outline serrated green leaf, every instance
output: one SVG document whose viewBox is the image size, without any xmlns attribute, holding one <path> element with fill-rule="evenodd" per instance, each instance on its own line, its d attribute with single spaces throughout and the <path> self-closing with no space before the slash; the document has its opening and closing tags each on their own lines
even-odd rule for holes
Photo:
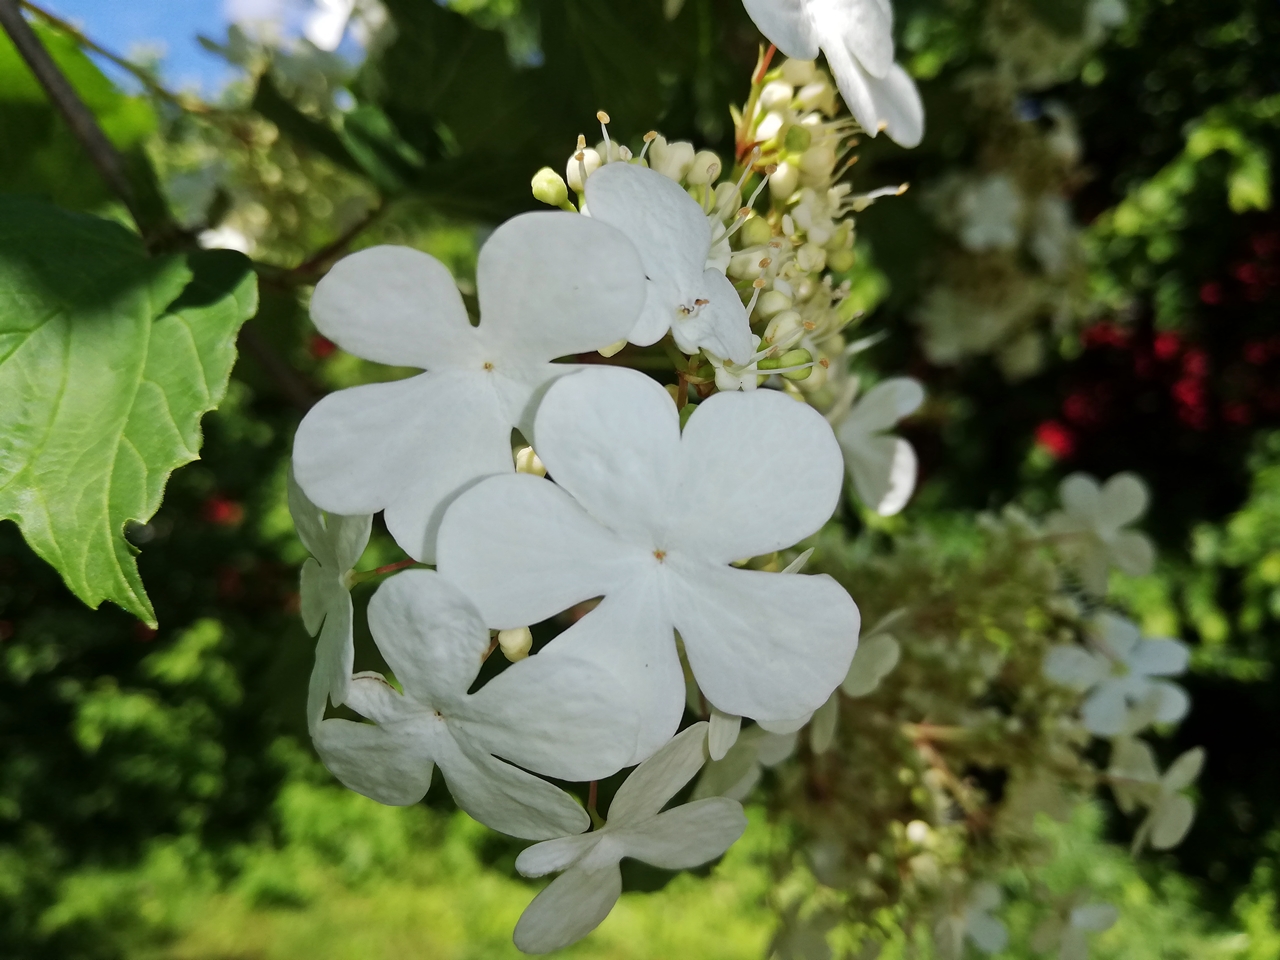
<svg viewBox="0 0 1280 960">
<path fill-rule="evenodd" d="M 123 530 L 130 520 L 145 522 L 157 511 L 169 473 L 198 456 L 201 416 L 221 403 L 235 358 L 235 335 L 257 306 L 256 280 L 245 257 L 227 250 L 151 259 L 136 236 L 108 221 L 58 210 L 34 200 L 0 197 L 0 410 L 0 517 L 16 520 L 31 548 L 59 571 L 70 589 L 90 607 L 107 598 L 150 624 L 156 620 Z"/>
</svg>

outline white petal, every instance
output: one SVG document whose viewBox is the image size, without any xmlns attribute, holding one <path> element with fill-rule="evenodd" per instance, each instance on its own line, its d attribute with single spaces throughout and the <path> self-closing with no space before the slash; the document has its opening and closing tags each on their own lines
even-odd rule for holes
<svg viewBox="0 0 1280 960">
<path fill-rule="evenodd" d="M 485 480 L 457 498 L 446 514 L 438 538 L 438 569 L 474 602 L 490 629 L 512 629 L 537 623 L 580 602 L 608 593 L 635 576 L 638 561 L 649 557 L 596 522 L 564 491 L 548 480 L 524 473 Z"/>
<path fill-rule="evenodd" d="M 681 579 L 670 583 L 670 596 L 675 624 L 684 640 L 690 666 L 708 700 L 722 710 L 763 721 L 791 719 L 821 707 L 847 673 L 856 647 L 860 620 L 857 607 L 842 586 L 827 575 L 784 575 L 685 562 L 672 556 L 667 563 Z"/>
<path fill-rule="evenodd" d="M 1190 707 L 1190 698 L 1183 688 L 1175 684 L 1158 680 L 1150 685 L 1157 698 L 1154 720 L 1160 723 L 1176 723 L 1185 717 Z"/>
<path fill-rule="evenodd" d="M 652 551 L 669 523 L 674 501 L 681 495 L 676 488 L 681 441 L 678 411 L 666 390 L 655 381 L 633 370 L 594 368 L 561 379 L 546 393 L 535 420 L 536 449 L 552 478 L 600 523 Z"/>
<path fill-rule="evenodd" d="M 305 493 L 298 484 L 292 467 L 290 467 L 287 480 L 287 500 L 291 516 L 300 540 L 306 548 L 318 562 L 328 566 L 334 565 L 335 557 L 326 536 L 323 512 L 308 499 Z M 309 629 L 314 635 L 314 630 Z"/>
<path fill-rule="evenodd" d="M 433 737 L 420 725 L 411 722 L 388 727 L 331 718 L 320 723 L 313 733 L 314 745 L 325 766 L 346 786 L 356 792 L 387 805 L 404 806 L 416 803 L 424 797 L 430 784 L 433 768 Z"/>
<path fill-rule="evenodd" d="M 1178 676 L 1186 671 L 1189 661 L 1190 651 L 1187 645 L 1175 639 L 1144 639 L 1135 645 L 1126 659 L 1131 670 L 1137 673 L 1150 676 Z"/>
<path fill-rule="evenodd" d="M 820 529 L 837 507 L 843 476 L 843 460 L 831 428 L 817 411 L 777 391 L 764 390 L 747 393 L 719 393 L 700 404 L 685 426 L 681 442 L 681 480 L 676 502 L 665 507 L 676 516 L 671 529 L 671 547 L 726 563 L 787 547 Z"/>
<path fill-rule="evenodd" d="M 898 664 L 901 654 L 901 647 L 896 638 L 888 634 L 875 634 L 861 641 L 849 670 L 841 686 L 845 694 L 854 698 L 864 696 L 874 691 L 880 683 Z"/>
<path fill-rule="evenodd" d="M 549 361 L 558 357 L 593 351 L 627 336 L 646 298 L 646 282 L 639 255 L 625 236 L 600 221 L 565 212 L 543 211 L 519 215 L 500 226 L 481 249 L 477 266 L 477 286 L 481 317 L 479 334 L 499 371 L 507 362 Z"/>
<path fill-rule="evenodd" d="M 1139 531 L 1125 530 L 1115 535 L 1109 545 L 1112 560 L 1121 571 L 1132 576 L 1146 576 L 1154 569 L 1156 551 L 1151 539 Z"/>
<path fill-rule="evenodd" d="M 1054 645 L 1048 650 L 1043 663 L 1043 675 L 1049 680 L 1080 692 L 1086 691 L 1100 682 L 1111 672 L 1110 662 L 1106 658 L 1074 645 Z"/>
<path fill-rule="evenodd" d="M 811 722 L 810 733 L 810 745 L 814 754 L 820 755 L 826 752 L 834 742 L 839 716 L 839 692 L 833 693 L 826 703 L 815 712 Z"/>
<path fill-rule="evenodd" d="M 708 740 L 708 750 L 711 760 L 716 761 L 723 759 L 726 754 L 736 741 L 740 732 L 742 717 L 726 714 L 712 706 L 710 720 L 710 728 Z"/>
<path fill-rule="evenodd" d="M 1160 776 L 1151 747 L 1145 741 L 1131 738 L 1117 740 L 1111 757 L 1108 772 L 1110 776 L 1127 780 L 1140 784 L 1154 784 L 1159 782 Z"/>
<path fill-rule="evenodd" d="M 334 590 L 339 589 L 339 585 L 331 574 L 326 573 L 317 560 L 313 556 L 304 562 L 300 576 L 300 611 L 304 626 L 308 634 L 314 636 L 319 632 L 328 613 Z"/>
<path fill-rule="evenodd" d="M 600 833 L 589 833 L 543 841 L 527 848 L 518 855 L 515 864 L 517 871 L 525 877 L 540 877 L 549 873 L 563 871 L 586 855 L 600 840 Z"/>
<path fill-rule="evenodd" d="M 1128 707 L 1123 684 L 1113 681 L 1105 681 L 1086 700 L 1082 708 L 1082 719 L 1086 728 L 1091 732 L 1099 736 L 1113 736 L 1122 732 L 1125 728 L 1128 715 Z"/>
<path fill-rule="evenodd" d="M 842 422 L 851 424 L 851 428 L 866 433 L 877 433 L 892 428 L 901 420 L 915 412 L 923 404 L 925 397 L 923 386 L 912 378 L 900 377 L 885 380 L 875 386 L 862 397 Z"/>
<path fill-rule="evenodd" d="M 398 382 L 360 386 L 328 395 L 306 415 L 295 436 L 293 463 L 299 482 L 313 501 L 333 513 L 359 516 L 385 510 L 387 526 L 399 544 L 409 555 L 429 563 L 434 559 L 435 534 L 449 500 L 482 477 L 514 471 L 510 446 L 511 423 L 500 408 L 482 373 L 425 374 Z"/>
<path fill-rule="evenodd" d="M 318 330 L 343 349 L 359 357 L 390 365 L 437 369 L 468 364 L 474 355 L 477 333 L 470 323 L 457 285 L 445 266 L 429 255 L 405 246 L 377 246 L 357 252 L 339 261 L 317 285 L 311 301 L 311 315 Z"/>
<path fill-rule="evenodd" d="M 354 657 L 353 610 L 350 594 L 344 589 L 331 598 L 330 607 L 317 643 L 312 679 L 309 685 L 307 714 L 312 727 L 322 719 L 327 701 L 338 707 L 346 701 L 351 681 Z"/>
<path fill-rule="evenodd" d="M 1161 779 L 1163 788 L 1168 791 L 1174 792 L 1186 789 L 1198 778 L 1203 768 L 1206 757 L 1204 748 L 1194 748 L 1180 755 L 1169 768 Z"/>
<path fill-rule="evenodd" d="M 1005 949 L 1008 943 L 1008 930 L 1002 922 L 988 913 L 970 910 L 967 915 L 967 935 L 976 947 L 986 953 L 997 953 Z"/>
<path fill-rule="evenodd" d="M 515 945 L 524 953 L 545 954 L 569 945 L 585 937 L 605 919 L 621 894 L 621 872 L 615 863 L 594 872 L 572 867 L 538 894 L 519 919 L 514 934 Z"/>
<path fill-rule="evenodd" d="M 1080 930 L 1099 932 L 1109 929 L 1118 919 L 1118 910 L 1110 904 L 1103 903 L 1079 905 L 1070 912 L 1070 925 Z"/>
<path fill-rule="evenodd" d="M 656 815 L 669 800 L 694 777 L 707 760 L 706 742 L 709 726 L 705 721 L 694 724 L 673 738 L 660 750 L 634 770 L 614 796 L 608 812 L 609 825 L 619 827 L 637 824 Z"/>
<path fill-rule="evenodd" d="M 759 735 L 749 732 L 757 728 L 748 728 L 721 761 L 710 761 L 703 770 L 691 798 L 695 801 L 715 796 L 726 796 L 736 800 L 742 800 L 761 777 L 761 769 L 758 760 Z"/>
<path fill-rule="evenodd" d="M 479 822 L 501 832 L 524 839 L 543 840 L 584 832 L 590 825 L 589 815 L 571 796 L 545 780 L 448 737 L 441 738 L 436 761 L 458 806 Z"/>
<path fill-rule="evenodd" d="M 652 724 L 653 703 L 636 704 L 636 681 L 602 644 L 584 643 L 588 650 L 576 645 L 572 636 L 569 643 L 558 640 L 495 676 L 454 712 L 454 728 L 492 753 L 538 773 L 559 779 L 580 782 L 603 779 L 632 762 L 645 727 Z M 672 646 L 669 630 L 658 634 L 662 643 Z M 620 623 L 603 623 L 601 630 L 618 631 Z M 614 608 L 612 604 L 603 614 L 607 621 Z"/>
<path fill-rule="evenodd" d="M 406 570 L 382 583 L 370 601 L 367 612 L 370 630 L 379 650 L 408 695 L 419 703 L 443 711 L 462 700 L 477 675 L 490 642 L 488 630 L 471 602 L 439 573 L 426 570 Z"/>
<path fill-rule="evenodd" d="M 619 832 L 618 839 L 624 843 L 627 856 L 664 869 L 675 870 L 696 867 L 720 856 L 746 831 L 747 820 L 739 802 L 722 797 L 716 797 L 688 803 L 667 811 L 637 826 L 626 828 Z"/>
<path fill-rule="evenodd" d="M 797 744 L 797 737 L 795 733 L 780 734 L 772 732 L 765 732 L 757 739 L 757 755 L 760 762 L 767 767 L 778 765 L 793 755 Z"/>
<path fill-rule="evenodd" d="M 809 0 L 811 14 L 824 50 L 837 45 L 846 48 L 871 75 L 883 78 L 893 65 L 894 53 L 892 9 L 876 0 Z"/>
<path fill-rule="evenodd" d="M 891 516 L 900 512 L 909 500 L 915 489 L 918 471 L 918 463 L 914 449 L 908 441 L 894 436 L 870 436 L 842 430 L 840 434 L 841 448 L 855 488 L 861 501 L 882 516 Z"/>
<path fill-rule="evenodd" d="M 1187 797 L 1180 795 L 1165 797 L 1152 815 L 1152 825 L 1150 838 L 1151 846 L 1157 850 L 1167 850 L 1177 846 L 1185 837 L 1193 823 L 1195 815 L 1195 804 Z"/>
<path fill-rule="evenodd" d="M 1127 661 L 1137 647 L 1141 638 L 1140 628 L 1130 620 L 1104 609 L 1093 616 L 1092 625 L 1095 637 L 1101 649 L 1117 660 Z"/>
<path fill-rule="evenodd" d="M 917 146 L 923 137 L 923 107 L 913 81 L 899 65 L 894 64 L 884 78 L 874 77 L 842 46 L 824 49 L 843 98 L 855 118 L 868 134 L 874 137 L 883 129 L 894 141 L 907 148 Z"/>
<path fill-rule="evenodd" d="M 1099 520 L 1106 527 L 1117 529 L 1135 521 L 1145 513 L 1149 502 L 1149 495 L 1146 484 L 1134 473 L 1120 473 L 1111 477 L 1101 488 Z"/>
<path fill-rule="evenodd" d="M 701 207 L 678 184 L 659 173 L 638 165 L 615 163 L 602 167 L 586 181 L 586 199 L 592 218 L 617 228 L 632 241 L 639 253 L 649 283 L 645 305 L 628 339 L 643 346 L 657 341 L 666 331 L 691 323 L 691 334 L 677 333 L 677 341 L 718 348 L 736 362 L 746 362 L 751 356 L 750 330 L 745 308 L 731 283 L 718 271 L 706 269 L 712 238 L 711 228 Z"/>
<path fill-rule="evenodd" d="M 779 720 L 757 720 L 758 727 L 769 735 L 778 736 L 793 736 L 801 729 L 809 723 L 816 711 L 809 711 L 798 717 Z"/>
<path fill-rule="evenodd" d="M 819 52 L 819 42 L 812 20 L 806 7 L 808 0 L 742 0 L 747 12 L 762 34 L 787 57 L 802 60 L 815 60 Z"/>
<path fill-rule="evenodd" d="M 1059 486 L 1059 496 L 1065 510 L 1070 514 L 1085 521 L 1091 525 L 1096 524 L 1100 513 L 1100 504 L 1101 494 L 1097 481 L 1091 476 L 1081 473 L 1073 473 L 1065 478 Z"/>
<path fill-rule="evenodd" d="M 972 889 L 969 901 L 970 907 L 978 912 L 988 912 L 998 908 L 1003 903 L 1003 895 L 1000 889 L 996 884 L 989 882 L 980 882 Z"/>
</svg>

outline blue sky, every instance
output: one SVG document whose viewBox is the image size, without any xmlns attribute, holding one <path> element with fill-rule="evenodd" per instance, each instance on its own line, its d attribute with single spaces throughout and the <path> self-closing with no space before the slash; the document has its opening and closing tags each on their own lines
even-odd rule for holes
<svg viewBox="0 0 1280 960">
<path fill-rule="evenodd" d="M 233 74 L 233 68 L 201 47 L 195 39 L 199 33 L 221 41 L 232 18 L 238 21 L 258 19 L 283 20 L 295 29 L 308 5 L 307 0 L 35 0 L 41 5 L 60 16 L 77 24 L 89 37 L 118 55 L 127 56 L 138 44 L 159 45 L 164 51 L 164 79 L 173 88 L 197 88 L 206 96 L 214 94 Z M 119 73 L 112 71 L 112 77 L 119 79 Z"/>
</svg>

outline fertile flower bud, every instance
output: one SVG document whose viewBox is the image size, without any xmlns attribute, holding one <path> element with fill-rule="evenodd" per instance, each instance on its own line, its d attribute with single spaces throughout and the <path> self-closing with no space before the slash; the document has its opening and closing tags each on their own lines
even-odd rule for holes
<svg viewBox="0 0 1280 960">
<path fill-rule="evenodd" d="M 770 347 L 794 343 L 803 335 L 804 331 L 801 315 L 796 310 L 786 310 L 773 318 L 766 328 L 762 342 Z"/>
<path fill-rule="evenodd" d="M 744 246 L 761 246 L 769 242 L 772 236 L 772 229 L 766 219 L 760 216 L 753 216 L 746 220 L 741 229 L 742 242 Z"/>
<path fill-rule="evenodd" d="M 733 254 L 727 272 L 729 276 L 739 280 L 752 279 L 760 276 L 763 269 L 760 265 L 760 256 L 758 252 L 746 251 Z"/>
<path fill-rule="evenodd" d="M 813 180 L 825 182 L 830 179 L 837 161 L 837 156 L 834 146 L 826 144 L 811 147 L 804 152 L 799 163 L 800 170 L 803 175 Z M 796 127 L 795 130 L 804 130 L 804 127 Z"/>
<path fill-rule="evenodd" d="M 518 450 L 515 456 L 515 463 L 517 472 L 543 477 L 547 475 L 547 470 L 531 446 L 524 446 Z"/>
<path fill-rule="evenodd" d="M 532 645 L 532 635 L 528 626 L 519 628 L 499 631 L 497 637 L 498 643 L 505 657 L 511 662 L 515 662 L 528 658 Z"/>
<path fill-rule="evenodd" d="M 590 147 L 578 150 L 569 160 L 566 169 L 566 179 L 569 187 L 579 193 L 584 190 L 585 180 L 601 166 L 601 158 L 598 152 Z"/>
<path fill-rule="evenodd" d="M 826 268 L 827 254 L 824 248 L 815 243 L 810 242 L 802 245 L 797 252 L 796 259 L 802 270 L 806 272 L 818 272 Z"/>
<path fill-rule="evenodd" d="M 716 186 L 713 196 L 713 209 L 717 217 L 722 221 L 732 218 L 742 206 L 742 196 L 737 186 L 728 180 Z"/>
<path fill-rule="evenodd" d="M 786 82 L 794 87 L 802 87 L 812 82 L 816 75 L 816 69 L 814 61 L 790 59 L 782 64 L 781 70 L 783 78 Z"/>
<path fill-rule="evenodd" d="M 779 359 L 779 368 L 799 367 L 813 362 L 812 355 L 808 349 L 799 348 L 785 352 Z M 786 371 L 782 374 L 784 378 L 795 381 L 802 381 L 808 379 L 813 371 L 814 367 L 804 366 L 803 369 Z"/>
<path fill-rule="evenodd" d="M 799 109 L 807 111 L 820 110 L 828 114 L 835 114 L 835 92 L 829 81 L 824 77 L 820 78 L 806 85 L 799 90 L 796 99 Z"/>
<path fill-rule="evenodd" d="M 757 312 L 761 318 L 767 319 L 791 308 L 792 304 L 791 298 L 781 291 L 771 290 L 762 295 L 758 303 Z"/>
<path fill-rule="evenodd" d="M 791 84 L 781 80 L 776 80 L 764 85 L 759 98 L 759 105 L 766 111 L 770 111 L 787 106 L 794 95 L 794 90 Z"/>
<path fill-rule="evenodd" d="M 786 117 L 781 113 L 776 111 L 767 113 L 757 125 L 754 135 L 755 139 L 761 142 L 771 141 L 779 134 L 786 122 Z"/>
<path fill-rule="evenodd" d="M 694 158 L 686 178 L 690 184 L 700 185 L 714 182 L 719 176 L 722 169 L 722 164 L 718 156 L 710 151 L 700 151 Z"/>
<path fill-rule="evenodd" d="M 605 347 L 600 348 L 597 352 L 604 358 L 609 358 L 617 354 L 628 344 L 628 339 L 624 338 L 616 342 Z"/>
<path fill-rule="evenodd" d="M 776 170 L 770 176 L 769 181 L 770 191 L 774 198 L 785 202 L 795 191 L 799 182 L 799 171 L 791 164 L 784 162 L 778 165 Z"/>
<path fill-rule="evenodd" d="M 551 168 L 543 167 L 534 176 L 532 180 L 532 191 L 535 198 L 542 202 L 552 206 L 559 207 L 566 203 L 568 199 L 568 188 L 563 178 Z"/>
<path fill-rule="evenodd" d="M 784 145 L 789 152 L 803 154 L 810 149 L 812 141 L 812 133 L 806 126 L 796 124 L 790 127 L 787 131 L 784 141 Z M 803 157 L 801 163 L 801 171 L 806 173 Z"/>
<path fill-rule="evenodd" d="M 842 248 L 828 253 L 827 260 L 827 266 L 836 273 L 843 273 L 853 268 L 856 263 L 856 254 L 852 249 Z"/>
<path fill-rule="evenodd" d="M 657 136 L 652 142 L 648 155 L 649 162 L 652 169 L 677 182 L 683 180 L 693 164 L 695 156 L 694 146 L 685 140 L 669 143 L 661 136 Z"/>
</svg>

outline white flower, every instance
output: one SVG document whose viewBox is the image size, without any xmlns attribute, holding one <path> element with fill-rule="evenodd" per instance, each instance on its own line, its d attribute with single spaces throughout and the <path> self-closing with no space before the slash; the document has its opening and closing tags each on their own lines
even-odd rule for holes
<svg viewBox="0 0 1280 960">
<path fill-rule="evenodd" d="M 1173 639 L 1142 639 L 1140 629 L 1129 620 L 1108 612 L 1100 612 L 1094 619 L 1094 639 L 1099 652 L 1093 652 L 1077 646 L 1059 645 L 1050 648 L 1042 668 L 1047 679 L 1083 692 L 1091 691 L 1082 708 L 1082 719 L 1087 729 L 1099 736 L 1116 736 L 1134 727 L 1134 717 L 1140 713 L 1147 722 L 1173 723 L 1184 717 L 1191 702 L 1181 686 L 1159 678 L 1180 675 L 1188 667 L 1189 651 L 1185 644 Z"/>
<path fill-rule="evenodd" d="M 1060 551 L 1076 569 L 1086 590 L 1100 596 L 1106 593 L 1108 565 L 1113 564 L 1128 575 L 1141 576 L 1150 573 L 1154 563 L 1155 551 L 1150 539 L 1140 532 L 1123 529 L 1145 514 L 1149 499 L 1146 484 L 1133 473 L 1116 474 L 1100 487 L 1095 479 L 1083 473 L 1074 473 L 1063 480 L 1058 491 L 1065 510 L 1048 517 L 1049 532 L 1061 539 Z"/>
<path fill-rule="evenodd" d="M 1007 250 L 1017 246 L 1021 233 L 1021 221 L 1023 214 L 1023 198 L 1015 183 L 1005 174 L 996 172 L 964 187 L 957 200 L 957 212 L 960 219 L 959 238 L 962 245 L 971 251 Z"/>
<path fill-rule="evenodd" d="M 256 245 L 253 240 L 240 230 L 232 226 L 225 224 L 216 228 L 202 231 L 197 237 L 197 241 L 203 249 L 228 249 L 251 255 Z"/>
<path fill-rule="evenodd" d="M 472 694 L 468 692 L 490 647 L 489 634 L 471 603 L 442 577 L 432 571 L 417 570 L 400 573 L 382 585 L 369 603 L 368 620 L 375 642 L 405 693 L 400 693 L 378 674 L 364 672 L 352 678 L 347 705 L 375 724 L 327 718 L 312 732 L 317 752 L 330 771 L 352 790 L 388 805 L 409 805 L 421 800 L 430 785 L 434 765 L 438 765 L 457 804 L 479 822 L 514 836 L 537 840 L 583 831 L 590 821 L 582 807 L 553 785 L 493 756 L 500 755 L 524 767 L 563 779 L 584 780 L 609 775 L 626 761 L 629 747 L 610 738 L 626 728 L 614 679 L 581 659 L 535 655 L 513 665 Z"/>
<path fill-rule="evenodd" d="M 616 163 L 603 166 L 586 180 L 586 201 L 591 218 L 617 228 L 636 244 L 648 281 L 645 305 L 627 339 L 640 346 L 656 343 L 669 329 L 679 349 L 691 355 L 702 348 L 740 364 L 748 361 L 752 355 L 751 336 L 747 312 L 736 290 L 721 270 L 707 266 L 712 246 L 712 228 L 701 207 L 675 181 L 637 164 Z"/>
<path fill-rule="evenodd" d="M 899 620 L 906 611 L 898 610 L 881 619 L 873 628 L 862 635 L 857 652 L 846 676 L 839 689 L 813 716 L 810 726 L 810 745 L 815 754 L 825 753 L 834 742 L 839 716 L 839 697 L 841 692 L 852 699 L 867 696 L 878 688 L 883 679 L 896 668 L 901 656 L 901 646 L 897 639 L 888 631 L 888 627 Z"/>
<path fill-rule="evenodd" d="M 761 778 L 764 768 L 779 765 L 794 753 L 798 739 L 798 732 L 772 733 L 755 724 L 742 731 L 733 745 L 720 760 L 712 760 L 705 768 L 692 795 L 693 801 L 715 796 L 721 796 L 740 801 L 746 798 Z"/>
<path fill-rule="evenodd" d="M 1116 742 L 1108 772 L 1118 804 L 1126 814 L 1143 805 L 1149 809 L 1148 815 L 1138 829 L 1133 842 L 1133 850 L 1136 855 L 1148 842 L 1156 850 L 1167 850 L 1179 845 L 1194 821 L 1195 805 L 1184 793 L 1195 781 L 1204 767 L 1205 753 L 1201 747 L 1183 753 L 1161 776 L 1150 746 L 1142 740 L 1124 738 Z"/>
<path fill-rule="evenodd" d="M 336 50 L 341 43 L 355 5 L 355 0 L 314 0 L 315 8 L 308 15 L 304 24 L 303 31 L 306 38 L 319 49 L 330 52 Z"/>
<path fill-rule="evenodd" d="M 859 497 L 865 504 L 884 517 L 901 512 L 914 490 L 918 469 L 915 451 L 908 441 L 885 433 L 900 420 L 916 411 L 924 401 L 923 387 L 912 378 L 893 378 L 876 385 L 837 423 L 836 432 L 847 468 Z"/>
<path fill-rule="evenodd" d="M 308 693 L 307 714 L 310 729 L 319 723 L 326 709 L 326 700 L 337 706 L 343 705 L 348 695 L 354 658 L 353 613 L 348 577 L 367 545 L 371 530 L 372 515 L 346 517 L 325 513 L 310 502 L 297 484 L 291 470 L 288 480 L 288 504 L 299 537 L 312 555 L 303 565 L 300 582 L 300 602 L 302 619 L 308 634 L 319 637 Z"/>
<path fill-rule="evenodd" d="M 1071 912 L 1067 925 L 1062 937 L 1059 956 L 1060 960 L 1088 960 L 1088 934 L 1105 931 L 1115 924 L 1118 918 L 1118 912 L 1113 905 L 1102 903 L 1077 905 Z"/>
<path fill-rule="evenodd" d="M 1058 278 L 1066 274 L 1078 245 L 1078 234 L 1068 203 L 1062 196 L 1055 194 L 1044 194 L 1038 200 L 1034 208 L 1032 232 L 1029 246 L 1032 253 L 1048 276 Z"/>
<path fill-rule="evenodd" d="M 516 860 L 517 871 L 529 878 L 564 871 L 532 901 L 519 920 L 514 933 L 515 946 L 527 953 L 546 953 L 574 943 L 595 929 L 606 917 L 621 894 L 622 880 L 619 861 L 626 856 L 668 870 L 692 868 L 722 855 L 742 834 L 748 824 L 739 802 L 720 797 L 699 800 L 662 812 L 662 808 L 699 771 L 705 760 L 706 722 L 699 722 L 682 732 L 631 774 L 611 801 L 606 826 L 592 833 L 541 842 L 523 851 Z"/>
<path fill-rule="evenodd" d="M 341 261 L 317 286 L 310 309 L 318 330 L 348 352 L 375 361 L 429 371 L 407 379 L 355 387 L 327 396 L 306 415 L 296 434 L 293 461 L 299 484 L 324 509 L 347 516 L 384 511 L 388 529 L 408 555 L 432 563 L 436 530 L 449 499 L 482 476 L 512 472 L 511 429 L 518 426 L 528 439 L 537 395 L 550 381 L 578 368 L 549 362 L 558 357 L 595 350 L 625 337 L 644 302 L 644 273 L 631 242 L 609 226 L 572 213 L 542 212 L 522 215 L 500 226 L 481 250 L 476 274 L 482 322 L 473 327 L 453 278 L 438 260 L 410 248 L 385 246 L 364 250 Z"/>
<path fill-rule="evenodd" d="M 669 394 L 659 384 L 632 370 L 599 368 L 564 377 L 547 392 L 536 419 L 537 449 L 555 482 L 526 475 L 488 478 L 459 497 L 450 508 L 440 531 L 439 569 L 473 598 L 491 628 L 502 629 L 538 622 L 586 599 L 604 596 L 602 603 L 549 645 L 596 657 L 630 684 L 630 695 L 647 722 L 633 760 L 646 758 L 672 735 L 684 711 L 685 681 L 673 633 L 679 630 L 693 675 L 708 701 L 725 713 L 765 721 L 795 718 L 820 707 L 847 671 L 857 645 L 858 610 L 842 586 L 826 575 L 777 574 L 731 567 L 732 561 L 782 549 L 818 530 L 833 512 L 840 493 L 841 459 L 831 430 L 816 411 L 779 392 L 719 393 L 700 403 L 683 430 Z"/>
<path fill-rule="evenodd" d="M 816 59 L 820 49 L 825 54 L 845 102 L 862 127 L 873 137 L 882 129 L 904 148 L 918 145 L 923 135 L 923 107 L 913 81 L 902 67 L 894 63 L 893 16 L 889 0 L 744 0 L 744 7 L 763 34 L 787 56 L 804 61 Z"/>
</svg>

